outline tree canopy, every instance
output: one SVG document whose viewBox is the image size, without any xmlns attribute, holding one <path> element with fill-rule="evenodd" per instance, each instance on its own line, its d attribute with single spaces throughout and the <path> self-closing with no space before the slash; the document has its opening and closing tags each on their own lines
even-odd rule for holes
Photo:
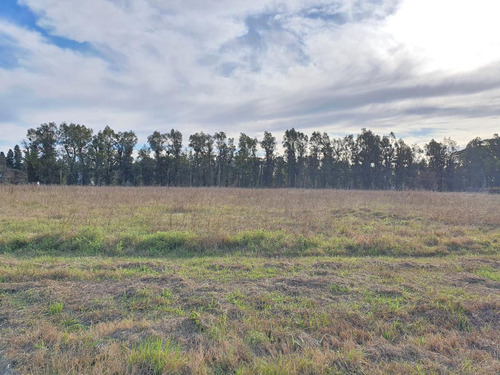
<svg viewBox="0 0 500 375">
<path fill-rule="evenodd" d="M 212 135 L 202 132 L 189 135 L 187 147 L 183 147 L 183 134 L 174 128 L 166 132 L 154 131 L 147 139 L 147 144 L 137 149 L 138 138 L 134 131 L 117 132 L 108 126 L 96 133 L 86 125 L 50 122 L 29 129 L 22 148 L 18 145 L 4 153 L 7 168 L 26 170 L 29 181 L 47 184 L 89 185 L 226 186 L 253 188 L 329 188 L 352 189 L 425 189 L 443 191 L 486 190 L 500 190 L 500 139 L 497 133 L 490 139 L 474 138 L 462 150 L 449 137 L 440 142 L 433 139 L 422 147 L 410 145 L 392 133 L 381 136 L 364 127 L 359 134 L 332 139 L 327 133 L 313 132 L 310 136 L 293 128 L 286 130 L 281 138 L 282 154 L 278 152 L 278 138 L 266 130 L 261 141 L 242 132 L 237 140 L 230 138 L 222 131 Z"/>
</svg>

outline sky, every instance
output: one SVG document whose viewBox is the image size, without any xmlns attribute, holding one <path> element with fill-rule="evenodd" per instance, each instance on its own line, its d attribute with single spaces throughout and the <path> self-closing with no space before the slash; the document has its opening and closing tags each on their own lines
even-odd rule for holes
<svg viewBox="0 0 500 375">
<path fill-rule="evenodd" d="M 424 144 L 432 138 L 439 140 L 449 136 L 463 147 L 475 136 L 487 138 L 500 131 L 500 21 L 500 0 L 250 0 L 91 0 L 79 1 L 57 0 L 0 0 L 0 150 L 11 148 L 25 139 L 27 130 L 46 122 L 85 124 L 96 132 L 108 125 L 117 131 L 135 130 L 141 146 L 153 131 L 167 132 L 173 128 L 182 131 L 186 146 L 188 135 L 201 130 L 212 134 L 221 130 L 236 138 L 242 132 L 261 139 L 264 131 L 270 131 L 280 140 L 284 131 L 293 127 L 307 134 L 320 130 L 336 137 L 359 133 L 363 127 L 382 135 L 391 132 L 411 143 Z"/>
</svg>

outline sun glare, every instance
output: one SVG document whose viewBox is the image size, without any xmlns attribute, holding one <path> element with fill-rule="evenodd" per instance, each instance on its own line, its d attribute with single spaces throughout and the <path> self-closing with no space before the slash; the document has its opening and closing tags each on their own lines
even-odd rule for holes
<svg viewBox="0 0 500 375">
<path fill-rule="evenodd" d="M 406 0 L 401 6 L 398 12 L 388 20 L 388 29 L 395 39 L 404 45 L 412 55 L 419 57 L 425 70 L 467 71 L 486 65 L 500 58 L 500 23 L 497 18 L 500 13 L 500 2 L 496 0 Z"/>
</svg>

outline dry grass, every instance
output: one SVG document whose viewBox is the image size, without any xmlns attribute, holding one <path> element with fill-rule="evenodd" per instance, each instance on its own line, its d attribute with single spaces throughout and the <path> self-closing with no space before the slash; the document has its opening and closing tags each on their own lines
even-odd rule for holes
<svg viewBox="0 0 500 375">
<path fill-rule="evenodd" d="M 60 254 L 77 254 L 146 255 L 190 254 L 194 251 L 195 255 L 242 251 L 272 256 L 287 255 L 409 255 L 422 256 L 453 253 L 497 253 L 500 248 L 500 197 L 491 195 L 463 194 L 440 194 L 429 192 L 396 192 L 281 190 L 201 189 L 171 188 L 136 188 L 0 187 L 0 200 L 2 204 L 0 250 L 25 253 L 30 251 Z"/>
<path fill-rule="evenodd" d="M 19 374 L 231 374 L 324 374 L 328 373 L 403 374 L 433 373 L 496 374 L 500 371 L 500 298 L 498 281 L 476 275 L 480 269 L 499 269 L 500 263 L 496 257 L 467 256 L 428 259 L 350 258 L 309 257 L 277 260 L 262 258 L 210 258 L 185 260 L 88 258 L 41 258 L 32 260 L 1 257 L 0 282 L 0 348 Z M 50 307 L 57 303 L 63 308 L 55 310 Z"/>
<path fill-rule="evenodd" d="M 403 192 L 128 188 L 0 187 L 0 316 L 0 374 L 9 363 L 16 374 L 466 374 L 498 374 L 500 370 L 500 257 L 500 196 Z"/>
</svg>

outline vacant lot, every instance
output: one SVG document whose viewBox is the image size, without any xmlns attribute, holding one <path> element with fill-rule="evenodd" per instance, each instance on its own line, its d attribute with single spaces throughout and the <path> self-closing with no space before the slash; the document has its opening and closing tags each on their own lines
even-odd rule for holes
<svg viewBox="0 0 500 375">
<path fill-rule="evenodd" d="M 404 192 L 129 188 L 0 187 L 0 374 L 9 364 L 17 374 L 330 374 L 428 374 L 496 374 L 500 372 L 500 196 Z"/>
</svg>

